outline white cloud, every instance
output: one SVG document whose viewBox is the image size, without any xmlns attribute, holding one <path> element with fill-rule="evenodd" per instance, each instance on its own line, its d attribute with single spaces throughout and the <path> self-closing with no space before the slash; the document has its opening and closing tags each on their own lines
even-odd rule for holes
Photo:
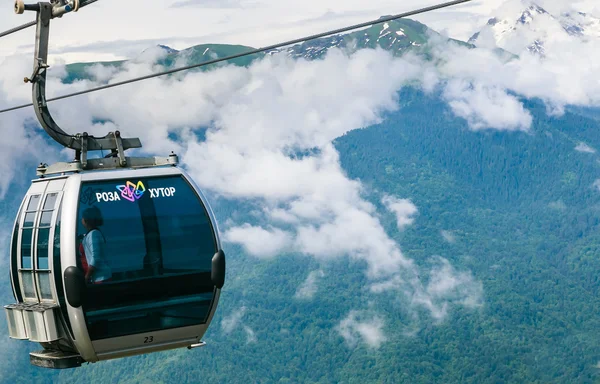
<svg viewBox="0 0 600 384">
<path fill-rule="evenodd" d="M 324 277 L 325 273 L 321 270 L 317 270 L 315 271 L 311 271 L 304 282 L 299 286 L 296 292 L 295 297 L 299 299 L 312 299 L 316 293 L 318 289 L 318 280 Z"/>
<path fill-rule="evenodd" d="M 562 211 L 566 210 L 567 208 L 566 204 L 561 200 L 556 201 L 548 203 L 549 208 L 557 210 Z"/>
<path fill-rule="evenodd" d="M 292 235 L 277 228 L 268 230 L 248 224 L 244 224 L 243 226 L 231 228 L 224 233 L 223 238 L 226 241 L 242 244 L 248 253 L 259 257 L 266 258 L 273 257 L 289 248 L 292 242 Z"/>
<path fill-rule="evenodd" d="M 257 339 L 255 332 L 249 327 L 245 325 L 244 326 L 243 328 L 246 334 L 247 338 L 247 344 L 254 343 L 258 340 Z"/>
<path fill-rule="evenodd" d="M 451 304 L 456 304 L 464 306 L 468 308 L 475 308 L 483 306 L 483 287 L 481 282 L 476 281 L 469 272 L 457 272 L 453 266 L 445 259 L 441 258 L 437 258 L 436 262 L 429 275 L 429 279 L 426 286 L 420 286 L 416 289 L 412 298 L 414 305 L 421 306 L 429 310 L 432 317 L 440 321 L 446 317 Z"/>
<path fill-rule="evenodd" d="M 508 94 L 505 89 L 493 86 L 488 86 L 479 82 L 473 83 L 460 79 L 453 79 L 448 82 L 444 92 L 444 96 L 455 114 L 467 120 L 471 128 L 477 130 L 487 128 L 509 130 L 519 130 L 528 131 L 533 120 L 531 115 L 517 98 Z"/>
<path fill-rule="evenodd" d="M 450 231 L 446 230 L 441 230 L 441 232 L 440 232 L 445 241 L 446 241 L 449 243 L 455 243 L 456 239 L 454 234 Z"/>
<path fill-rule="evenodd" d="M 382 318 L 375 314 L 369 313 L 362 311 L 351 311 L 338 325 L 336 329 L 346 341 L 350 347 L 356 347 L 360 341 L 364 342 L 369 348 L 378 349 L 387 339 L 383 332 L 384 322 Z"/>
<path fill-rule="evenodd" d="M 185 73 L 55 103 L 51 107 L 58 120 L 72 131 L 102 132 L 117 127 L 127 136 L 140 136 L 148 153 L 165 154 L 174 148 L 201 187 L 230 199 L 248 199 L 265 207 L 257 225 L 234 221 L 225 228 L 224 240 L 243 245 L 250 254 L 269 258 L 284 252 L 300 252 L 319 259 L 349 257 L 366 263 L 371 292 L 392 293 L 411 305 L 406 309 L 425 308 L 434 319 L 442 320 L 455 304 L 475 309 L 483 304 L 483 286 L 469 272 L 457 271 L 446 259 L 439 259 L 429 272 L 402 254 L 398 244 L 385 232 L 360 182 L 349 178 L 342 168 L 332 140 L 352 130 L 379 122 L 384 114 L 398 108 L 397 91 L 408 82 L 423 81 L 428 91 L 439 88 L 455 114 L 465 119 L 473 129 L 528 130 L 532 123 L 531 116 L 514 93 L 528 97 L 539 97 L 558 109 L 565 104 L 600 105 L 598 41 L 581 42 L 557 43 L 556 53 L 543 60 L 526 54 L 509 62 L 486 49 L 471 50 L 441 43 L 434 49 L 437 67 L 410 56 L 397 60 L 384 51 L 361 51 L 349 57 L 334 50 L 325 60 L 310 62 L 271 57 L 248 68 L 224 67 L 208 73 Z M 22 128 L 31 111 L 0 116 L 0 131 L 7 140 L 0 141 L 0 193 L 4 193 L 11 182 L 24 180 L 14 170 L 19 161 L 45 150 L 45 158 L 60 157 L 45 146 L 38 133 Z M 353 346 L 360 340 L 375 348 L 385 341 L 383 331 L 384 321 L 379 315 L 353 311 L 338 325 L 338 331 Z M 17 81 L 32 63 L 20 56 L 4 58 L 0 75 L 0 106 L 30 101 L 30 88 Z M 149 61 L 156 56 L 149 55 L 127 64 L 118 72 L 96 68 L 90 69 L 98 82 L 115 82 L 157 70 Z M 398 226 L 409 225 L 413 219 L 409 201 L 389 197 L 388 205 L 398 216 Z M 49 80 L 51 95 L 88 88 L 94 82 L 84 81 L 69 85 L 59 84 L 60 71 Z M 225 333 L 231 333 L 241 322 L 247 307 L 242 307 L 223 319 L 221 326 Z M 309 276 L 298 292 L 300 296 L 313 292 Z M 256 339 L 253 329 L 243 326 L 249 343 Z M 197 139 L 198 127 L 206 128 L 206 141 Z M 310 156 L 296 157 L 289 155 L 317 148 Z M 93 122 L 94 117 L 111 120 L 107 127 Z M 169 135 L 178 135 L 180 140 L 169 139 Z M 593 184 L 600 190 L 600 180 Z"/>
<path fill-rule="evenodd" d="M 339 155 L 331 141 L 349 131 L 379 122 L 383 114 L 398 108 L 398 90 L 407 83 L 426 79 L 434 84 L 442 75 L 433 75 L 436 69 L 413 56 L 398 59 L 381 50 L 364 50 L 350 56 L 334 50 L 323 60 L 311 62 L 290 60 L 284 57 L 270 57 L 247 68 L 228 66 L 209 72 L 182 73 L 168 78 L 158 78 L 129 86 L 53 103 L 51 107 L 58 122 L 71 132 L 105 133 L 106 129 L 120 128 L 124 136 L 140 136 L 147 152 L 163 155 L 175 150 L 200 186 L 215 194 L 232 199 L 245 199 L 264 207 L 254 224 L 232 220 L 224 228 L 223 240 L 243 245 L 249 254 L 261 257 L 273 257 L 282 253 L 298 252 L 320 259 L 347 257 L 366 263 L 368 275 L 376 285 L 385 279 L 404 282 L 395 291 L 412 302 L 428 306 L 430 293 L 420 286 L 419 269 L 412 260 L 404 256 L 399 246 L 385 231 L 360 182 L 348 178 L 340 164 Z M 153 72 L 153 64 L 140 60 L 126 64 L 119 73 L 97 73 L 97 80 L 112 82 Z M 387 205 L 398 217 L 400 226 L 408 225 L 417 211 L 410 201 L 387 197 Z M 87 80 L 65 86 L 53 78 L 50 93 L 59 94 L 88 87 L 93 83 Z M 22 131 L 24 116 L 16 114 L 8 129 Z M 16 92 L 13 102 L 27 101 L 29 95 Z M 224 331 L 235 325 L 235 317 L 223 321 Z M 11 156 L 22 150 L 15 144 L 6 155 Z M 92 122 L 98 118 L 112 121 L 104 126 Z M 200 126 L 206 138 L 203 142 L 196 137 Z M 447 304 L 464 304 L 459 299 L 451 299 Z M 307 151 L 311 152 L 305 156 L 293 156 Z"/>
<path fill-rule="evenodd" d="M 234 311 L 228 316 L 224 317 L 221 323 L 221 327 L 225 334 L 231 333 L 240 323 L 243 317 L 246 312 L 246 308 L 247 307 L 243 306 L 238 309 Z"/>
<path fill-rule="evenodd" d="M 0 160 L 0 199 L 4 198 L 7 191 L 16 176 L 21 176 L 23 168 L 27 167 L 31 170 L 41 162 L 53 162 L 57 157 L 43 140 L 34 124 L 32 112 L 17 111 L 0 115 Z M 9 91 L 14 83 L 9 75 L 16 72 L 7 73 L 0 70 L 0 109 L 14 105 L 15 101 L 23 100 L 18 96 L 26 93 L 21 91 L 23 87 L 14 92 Z M 7 59 L 5 62 L 9 70 L 12 70 L 11 59 Z M 20 179 L 18 184 L 24 184 L 29 181 Z"/>
<path fill-rule="evenodd" d="M 240 244 L 252 255 L 268 258 L 284 253 L 298 252 L 320 259 L 347 257 L 366 263 L 368 276 L 374 279 L 401 277 L 408 281 L 418 274 L 418 267 L 403 255 L 398 244 L 388 236 L 359 181 L 349 179 L 341 167 L 338 153 L 331 141 L 349 131 L 379 122 L 384 113 L 398 108 L 398 90 L 406 83 L 430 77 L 432 69 L 413 56 L 398 60 L 383 50 L 364 50 L 349 56 L 334 50 L 323 60 L 310 62 L 277 56 L 268 58 L 247 68 L 228 66 L 209 72 L 182 73 L 172 77 L 154 79 L 129 86 L 53 103 L 51 107 L 57 121 L 70 132 L 85 131 L 98 134 L 118 128 L 127 137 L 141 136 L 145 151 L 161 155 L 175 150 L 200 186 L 214 193 L 230 199 L 248 199 L 264 207 L 254 223 L 228 221 L 223 234 L 224 241 Z M 155 71 L 151 55 L 126 64 L 116 73 L 99 68 L 91 69 L 98 81 L 114 82 Z M 398 217 L 400 227 L 409 224 L 417 210 L 409 201 L 388 197 L 384 202 Z M 59 94 L 88 87 L 93 83 L 87 80 L 64 86 L 55 78 L 51 80 L 51 94 Z M 17 114 L 9 129 L 22 130 L 23 115 Z M 223 320 L 225 332 L 235 326 L 237 316 Z M 205 141 L 200 141 L 196 135 L 198 127 L 205 127 Z M 15 93 L 15 102 L 25 102 L 30 95 Z M 412 288 L 403 292 L 410 300 L 417 290 Z M 110 120 L 105 125 L 94 123 L 94 119 Z M 15 144 L 6 155 L 21 151 Z M 305 156 L 291 156 L 307 150 L 311 153 Z"/>
<path fill-rule="evenodd" d="M 522 109 L 522 104 L 514 94 L 530 98 L 539 98 L 547 102 L 549 108 L 559 111 L 567 104 L 587 106 L 600 106 L 600 82 L 595 75 L 600 69 L 600 39 L 595 38 L 584 39 L 568 35 L 563 39 L 551 40 L 545 43 L 546 54 L 543 58 L 528 52 L 519 52 L 519 58 L 510 58 L 499 56 L 490 48 L 468 49 L 452 44 L 438 43 L 433 53 L 438 60 L 439 80 L 448 84 L 444 92 L 454 111 L 469 121 L 475 129 L 493 127 L 503 129 L 527 129 L 531 123 L 529 113 Z"/>
<path fill-rule="evenodd" d="M 0 217 L 0 269 L 5 271 L 9 269 L 10 264 L 9 257 L 9 249 L 12 238 L 11 238 L 14 222 L 7 217 Z M 8 273 L 4 276 L 0 277 L 0 284 L 2 284 L 2 287 L 7 287 L 9 278 Z"/>
<path fill-rule="evenodd" d="M 231 8 L 242 7 L 246 2 L 242 0 L 184 0 L 182 1 L 177 1 L 171 5 L 172 8 L 183 7 L 189 7 L 212 8 Z"/>
<path fill-rule="evenodd" d="M 102 83 L 106 82 L 111 79 L 119 72 L 119 67 L 112 65 L 106 65 L 98 63 L 86 68 L 85 71 L 88 75 L 90 75 L 92 80 Z"/>
<path fill-rule="evenodd" d="M 387 208 L 391 212 L 395 213 L 397 220 L 397 225 L 400 230 L 404 229 L 407 226 L 413 224 L 414 220 L 414 216 L 418 211 L 417 207 L 408 199 L 399 199 L 395 197 L 391 196 L 383 196 L 382 202 Z"/>
<path fill-rule="evenodd" d="M 577 151 L 587 153 L 595 153 L 596 151 L 595 149 L 586 144 L 582 142 L 575 147 L 576 152 Z"/>
<path fill-rule="evenodd" d="M 399 275 L 393 275 L 390 279 L 374 283 L 370 286 L 370 290 L 375 293 L 380 293 L 392 290 L 400 290 L 406 283 L 404 279 Z"/>
<path fill-rule="evenodd" d="M 242 306 L 227 316 L 225 316 L 221 322 L 221 328 L 225 334 L 229 334 L 239 327 L 243 330 L 246 335 L 246 343 L 248 344 L 256 342 L 257 338 L 255 332 L 247 324 L 243 324 L 242 320 L 247 311 L 247 306 Z"/>
<path fill-rule="evenodd" d="M 378 18 L 383 15 L 394 14 L 435 4 L 435 1 L 407 0 L 401 4 L 387 0 L 374 0 L 367 3 L 357 0 L 311 0 L 300 2 L 283 2 L 272 0 L 239 2 L 235 0 L 219 1 L 190 1 L 184 0 L 149 3 L 143 0 L 129 0 L 119 3 L 119 11 L 115 12 L 113 2 L 100 1 L 75 13 L 53 20 L 50 56 L 51 63 L 57 57 L 65 59 L 69 62 L 124 59 L 141 52 L 140 40 L 144 39 L 146 45 L 165 44 L 181 49 L 197 44 L 212 43 L 241 44 L 258 47 Z M 439 28 L 446 28 L 452 35 L 459 34 L 465 39 L 469 36 L 473 27 L 485 20 L 485 15 L 496 0 L 490 0 L 423 15 L 416 17 Z M 24 51 L 25 46 L 33 52 L 34 27 L 4 39 L 0 47 L 0 57 Z M 0 24 L 3 30 L 22 24 L 31 19 L 13 13 L 13 2 L 5 1 L 0 4 Z M 173 7 L 178 4 L 198 4 L 185 7 Z"/>
<path fill-rule="evenodd" d="M 469 271 L 457 271 L 445 258 L 435 257 L 431 259 L 433 266 L 429 271 L 425 271 L 425 280 L 420 275 L 420 271 L 415 269 L 410 273 L 396 274 L 388 278 L 382 279 L 371 284 L 369 288 L 371 292 L 379 294 L 387 293 L 398 297 L 401 308 L 414 316 L 418 318 L 416 310 L 423 309 L 435 320 L 439 322 L 443 321 L 453 306 L 461 306 L 471 309 L 475 309 L 483 306 L 483 286 Z"/>
</svg>

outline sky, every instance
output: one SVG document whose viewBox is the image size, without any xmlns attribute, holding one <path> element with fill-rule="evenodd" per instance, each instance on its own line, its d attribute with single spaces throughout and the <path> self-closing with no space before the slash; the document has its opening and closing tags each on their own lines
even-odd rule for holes
<svg viewBox="0 0 600 384">
<path fill-rule="evenodd" d="M 273 0 L 174 0 L 149 3 L 143 0 L 100 0 L 74 14 L 68 15 L 51 23 L 51 53 L 60 54 L 60 59 L 67 62 L 121 59 L 134 56 L 150 45 L 165 44 L 177 49 L 205 43 L 217 43 L 240 44 L 257 47 L 379 18 L 383 15 L 397 14 L 439 3 L 431 0 L 406 0 L 401 2 L 389 0 L 372 0 L 368 2 L 357 0 L 312 0 L 297 2 L 284 2 Z M 415 18 L 440 31 L 446 30 L 449 35 L 467 40 L 477 27 L 485 23 L 490 13 L 500 4 L 502 0 L 484 0 L 465 4 L 443 10 L 435 11 Z M 0 56 L 31 50 L 35 32 L 34 27 L 0 41 Z M 5 30 L 36 19 L 32 13 L 13 14 L 13 1 L 3 1 L 0 7 L 0 30 Z"/>
<path fill-rule="evenodd" d="M 600 40 L 564 36 L 548 41 L 544 58 L 524 51 L 512 59 L 497 54 L 493 43 L 471 50 L 432 38 L 433 63 L 412 55 L 398 58 L 382 50 L 361 50 L 352 54 L 333 49 L 322 61 L 296 61 L 282 55 L 270 56 L 246 68 L 226 66 L 210 72 L 186 73 L 52 103 L 52 114 L 65 131 L 102 133 L 119 128 L 124 136 L 141 137 L 146 152 L 163 155 L 175 150 L 198 184 L 217 198 L 250 202 L 254 209 L 251 223 L 231 217 L 219 219 L 224 242 L 241 245 L 251 257 L 267 262 L 288 251 L 305 254 L 325 264 L 328 259 L 346 257 L 364 263 L 373 300 L 387 300 L 391 294 L 404 302 L 403 311 L 426 310 L 428 321 L 441 322 L 456 305 L 475 310 L 485 304 L 485 288 L 469 270 L 463 270 L 432 254 L 424 268 L 403 254 L 402 245 L 386 232 L 382 218 L 395 217 L 398 231 L 418 223 L 419 207 L 412 202 L 415 196 L 396 196 L 391 193 L 368 191 L 360 181 L 349 178 L 342 167 L 333 141 L 347 132 L 381 122 L 386 113 L 399 109 L 398 91 L 408 84 L 417 84 L 426 92 L 438 92 L 455 116 L 464 120 L 473 132 L 492 129 L 506 132 L 530 130 L 534 119 L 518 97 L 538 97 L 546 102 L 549 113 L 560 114 L 567 104 L 600 106 Z M 212 1 L 173 1 L 150 7 L 148 2 L 101 0 L 77 14 L 68 15 L 53 23 L 55 61 L 64 62 L 130 57 L 157 43 L 164 43 L 180 49 L 197 43 L 226 42 L 258 46 L 411 9 L 427 5 L 419 1 L 405 1 L 400 9 L 393 1 L 372 1 L 367 11 L 359 1 L 311 1 L 283 6 L 280 2 Z M 34 117 L 29 109 L 0 116 L 0 198 L 6 198 L 12 183 L 28 183 L 15 169 L 21 159 L 40 158 L 49 163 L 68 155 L 46 146 L 42 130 L 30 127 Z M 30 87 L 22 85 L 23 68 L 31 68 L 32 30 L 0 41 L 0 108 L 30 101 Z M 455 37 L 467 37 L 483 25 L 498 6 L 514 20 L 519 17 L 520 0 L 478 2 L 449 11 L 433 13 L 420 20 Z M 129 62 L 120 70 L 108 70 L 100 66 L 90 68 L 91 79 L 63 85 L 64 67 L 51 68 L 48 86 L 49 96 L 80 90 L 106 82 L 114 82 L 158 71 L 153 59 L 163 54 L 155 47 L 139 60 Z M 364 344 L 375 349 L 387 340 L 386 317 L 367 307 L 358 307 L 339 320 L 337 331 L 351 347 Z M 311 300 L 327 273 L 325 267 L 310 271 L 291 300 Z M 227 317 L 221 328 L 229 333 L 251 309 L 243 308 Z M 9 6 L 0 16 L 1 30 L 27 21 L 13 15 Z M 558 21 L 550 19 L 527 27 L 531 33 Z M 440 241 L 455 241 L 450 227 L 440 232 Z M 199 127 L 208 127 L 204 140 L 199 140 Z M 315 150 L 299 159 L 290 154 Z M 573 153 L 588 150 L 582 142 Z M 255 337 L 250 327 L 245 330 L 250 340 Z M 11 217 L 0 217 L 0 222 L 12 222 Z M 372 201 L 379 201 L 384 210 L 377 209 Z M 517 29 L 514 39 L 525 37 Z M 564 0 L 559 6 L 574 5 Z M 119 14 L 110 14 L 120 5 Z"/>
</svg>

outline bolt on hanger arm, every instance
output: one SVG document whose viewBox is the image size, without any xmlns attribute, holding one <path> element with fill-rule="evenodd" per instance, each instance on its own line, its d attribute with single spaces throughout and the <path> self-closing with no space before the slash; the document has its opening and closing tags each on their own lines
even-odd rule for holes
<svg viewBox="0 0 600 384">
<path fill-rule="evenodd" d="M 56 17 L 60 18 L 65 14 L 78 11 L 80 0 L 52 0 L 48 2 L 40 2 L 36 4 L 24 4 L 22 0 L 16 0 L 15 5 L 15 12 L 20 15 L 26 11 L 37 11 L 37 26 L 34 65 L 32 78 L 25 78 L 25 82 L 31 82 L 33 86 L 33 104 L 35 112 L 44 130 L 56 141 L 63 146 L 76 151 L 76 160 L 81 161 L 85 169 L 87 161 L 87 151 L 96 150 L 106 150 L 116 152 L 121 166 L 126 166 L 126 160 L 123 152 L 127 149 L 143 147 L 139 138 L 121 138 L 119 132 L 111 132 L 103 137 L 97 138 L 89 135 L 85 132 L 81 134 L 71 135 L 62 130 L 54 120 L 51 115 L 46 102 L 46 84 L 49 35 L 50 20 Z"/>
</svg>

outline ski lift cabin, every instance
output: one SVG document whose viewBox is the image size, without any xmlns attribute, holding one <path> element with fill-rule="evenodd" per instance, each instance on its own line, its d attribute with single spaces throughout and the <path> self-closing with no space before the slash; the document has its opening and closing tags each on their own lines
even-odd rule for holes
<svg viewBox="0 0 600 384">
<path fill-rule="evenodd" d="M 31 355 L 32 362 L 45 366 L 85 361 L 90 362 L 199 344 L 215 312 L 222 282 L 210 274 L 224 261 L 213 215 L 201 192 L 183 171 L 175 167 L 78 173 L 34 180 L 22 203 L 14 227 L 11 248 L 11 276 L 13 291 L 18 303 L 6 307 L 10 337 L 42 343 L 46 350 Z M 79 245 L 86 230 L 82 224 L 83 212 L 91 207 L 97 207 L 104 222 L 99 228 L 105 240 L 103 246 L 108 275 L 104 282 L 85 281 Z"/>
<path fill-rule="evenodd" d="M 79 1 L 56 1 L 27 6 L 18 0 L 14 8 L 19 13 L 29 9 L 37 12 L 36 60 L 32 79 L 34 108 L 42 126 L 51 137 L 76 153 L 74 161 L 40 166 L 17 214 L 12 235 L 10 256 L 12 289 L 17 303 L 5 306 L 10 338 L 40 343 L 45 349 L 30 354 L 31 364 L 51 368 L 68 368 L 80 366 L 84 362 L 93 362 L 183 347 L 193 348 L 204 344 L 201 340 L 214 315 L 225 278 L 225 256 L 221 248 L 216 220 L 204 195 L 186 172 L 178 167 L 178 156 L 156 157 L 125 157 L 124 150 L 142 147 L 139 139 L 123 139 L 118 131 L 97 138 L 84 134 L 68 135 L 54 122 L 44 101 L 49 20 L 79 7 Z M 87 152 L 101 149 L 111 151 L 107 157 L 88 159 Z M 91 255 L 84 244 L 88 240 L 96 243 Z"/>
</svg>

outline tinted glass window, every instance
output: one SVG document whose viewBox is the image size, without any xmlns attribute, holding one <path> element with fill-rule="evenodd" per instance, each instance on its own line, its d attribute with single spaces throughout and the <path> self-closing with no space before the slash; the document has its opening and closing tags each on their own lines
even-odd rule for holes
<svg viewBox="0 0 600 384">
<path fill-rule="evenodd" d="M 50 228 L 40 228 L 38 232 L 37 247 L 37 252 L 38 262 L 37 269 L 47 270 L 49 269 L 48 256 L 48 247 Z"/>
<path fill-rule="evenodd" d="M 32 251 L 33 230 L 37 207 L 38 207 L 41 196 L 39 195 L 34 195 L 29 200 L 25 214 L 22 233 L 21 236 L 21 269 L 33 269 Z"/>
<path fill-rule="evenodd" d="M 36 213 L 34 212 L 28 212 L 30 213 L 26 213 L 25 215 L 24 224 L 23 222 L 24 227 L 33 227 Z"/>
<path fill-rule="evenodd" d="M 46 198 L 43 208 L 43 210 L 53 210 L 54 208 L 54 206 L 58 197 L 58 193 L 49 193 Z"/>
<path fill-rule="evenodd" d="M 41 195 L 36 195 L 32 196 L 29 202 L 27 207 L 27 211 L 36 211 L 40 200 Z"/>
<path fill-rule="evenodd" d="M 24 271 L 26 272 L 22 272 L 23 285 L 24 291 L 24 296 L 28 298 L 36 298 L 35 290 L 34 287 L 33 272 L 31 271 Z"/>
<path fill-rule="evenodd" d="M 40 221 L 40 227 L 49 226 L 50 226 L 53 212 L 52 211 L 48 211 L 42 213 Z"/>
<path fill-rule="evenodd" d="M 58 191 L 45 195 L 42 201 L 42 195 L 37 195 L 31 196 L 26 204 L 26 208 L 23 214 L 23 227 L 21 230 L 21 247 L 16 249 L 20 250 L 21 266 L 21 279 L 23 286 L 23 295 L 29 298 L 39 298 L 51 300 L 52 296 L 50 280 L 50 265 L 49 261 L 50 251 L 50 236 L 53 212 L 59 196 Z M 13 253 L 16 246 L 13 243 Z M 37 292 L 35 282 L 39 288 Z"/>
<path fill-rule="evenodd" d="M 52 300 L 52 293 L 50 279 L 50 272 L 38 272 L 37 275 L 39 280 L 40 290 L 41 299 Z"/>
<path fill-rule="evenodd" d="M 48 193 L 45 197 L 41 214 L 39 220 L 37 235 L 37 263 L 36 270 L 50 270 L 49 260 L 50 228 L 52 222 L 52 218 L 56 202 L 58 197 L 58 193 Z"/>
<path fill-rule="evenodd" d="M 32 269 L 32 250 L 31 246 L 32 242 L 33 229 L 22 229 L 21 247 L 22 267 L 24 269 Z"/>
<path fill-rule="evenodd" d="M 89 301 L 84 308 L 91 337 L 97 339 L 205 323 L 211 303 L 214 288 L 210 280 L 211 260 L 217 250 L 211 223 L 204 207 L 193 189 L 181 175 L 155 178 L 128 179 L 83 183 L 78 216 L 78 249 L 84 249 L 85 258 L 80 255 L 81 267 L 94 263 L 98 276 L 91 275 L 91 282 L 88 286 Z"/>
</svg>

